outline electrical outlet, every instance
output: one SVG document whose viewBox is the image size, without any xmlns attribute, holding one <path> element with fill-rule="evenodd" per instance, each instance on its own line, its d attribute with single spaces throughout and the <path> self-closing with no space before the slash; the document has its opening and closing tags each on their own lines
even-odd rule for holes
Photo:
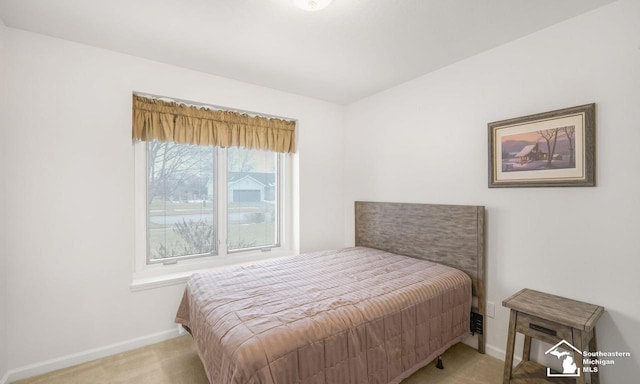
<svg viewBox="0 0 640 384">
<path fill-rule="evenodd" d="M 491 302 L 487 302 L 487 316 L 490 318 L 494 318 L 495 316 L 495 303 Z"/>
</svg>

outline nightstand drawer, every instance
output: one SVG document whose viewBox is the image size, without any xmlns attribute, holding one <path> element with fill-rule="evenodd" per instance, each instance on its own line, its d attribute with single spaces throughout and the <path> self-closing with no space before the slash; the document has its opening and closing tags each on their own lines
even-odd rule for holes
<svg viewBox="0 0 640 384">
<path fill-rule="evenodd" d="M 553 344 L 563 339 L 570 343 L 573 343 L 572 331 L 571 327 L 566 326 L 524 313 L 520 312 L 517 315 L 516 330 L 524 334 Z"/>
</svg>

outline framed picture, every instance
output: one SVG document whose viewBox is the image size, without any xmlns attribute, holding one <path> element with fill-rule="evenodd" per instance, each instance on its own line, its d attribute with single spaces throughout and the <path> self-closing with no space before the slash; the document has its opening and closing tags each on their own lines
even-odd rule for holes
<svg viewBox="0 0 640 384">
<path fill-rule="evenodd" d="M 488 123 L 489 149 L 489 187 L 536 187 L 559 186 L 595 186 L 595 104 L 580 106 L 495 122 Z"/>
</svg>

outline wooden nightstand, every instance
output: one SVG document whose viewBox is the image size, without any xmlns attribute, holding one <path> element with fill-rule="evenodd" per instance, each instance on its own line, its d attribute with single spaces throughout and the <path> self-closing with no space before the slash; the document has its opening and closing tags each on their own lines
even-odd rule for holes
<svg viewBox="0 0 640 384">
<path fill-rule="evenodd" d="M 524 289 L 503 301 L 503 306 L 511 309 L 507 343 L 503 384 L 516 384 L 571 383 L 586 384 L 589 376 L 592 384 L 599 384 L 599 377 L 597 372 L 584 372 L 582 364 L 582 356 L 577 352 L 573 351 L 573 360 L 580 371 L 578 377 L 548 378 L 545 367 L 530 360 L 531 339 L 535 338 L 554 345 L 564 340 L 572 345 L 579 351 L 597 351 L 595 325 L 604 311 L 603 307 L 573 300 L 528 289 Z M 524 333 L 523 361 L 514 369 L 513 360 L 516 332 Z M 565 345 L 565 349 L 572 349 Z"/>
</svg>

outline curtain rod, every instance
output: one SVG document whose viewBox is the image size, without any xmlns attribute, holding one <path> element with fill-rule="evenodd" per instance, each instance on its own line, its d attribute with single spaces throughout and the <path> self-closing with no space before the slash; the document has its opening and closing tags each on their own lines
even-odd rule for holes
<svg viewBox="0 0 640 384">
<path fill-rule="evenodd" d="M 171 101 L 184 104 L 189 106 L 202 107 L 214 110 L 235 112 L 249 115 L 253 117 L 257 117 L 272 118 L 277 119 L 297 122 L 299 120 L 292 118 L 279 116 L 268 114 L 228 107 L 181 99 L 172 97 L 157 95 L 146 93 L 134 91 L 133 94 L 134 95 L 147 98 L 157 99 L 165 101 Z"/>
</svg>

